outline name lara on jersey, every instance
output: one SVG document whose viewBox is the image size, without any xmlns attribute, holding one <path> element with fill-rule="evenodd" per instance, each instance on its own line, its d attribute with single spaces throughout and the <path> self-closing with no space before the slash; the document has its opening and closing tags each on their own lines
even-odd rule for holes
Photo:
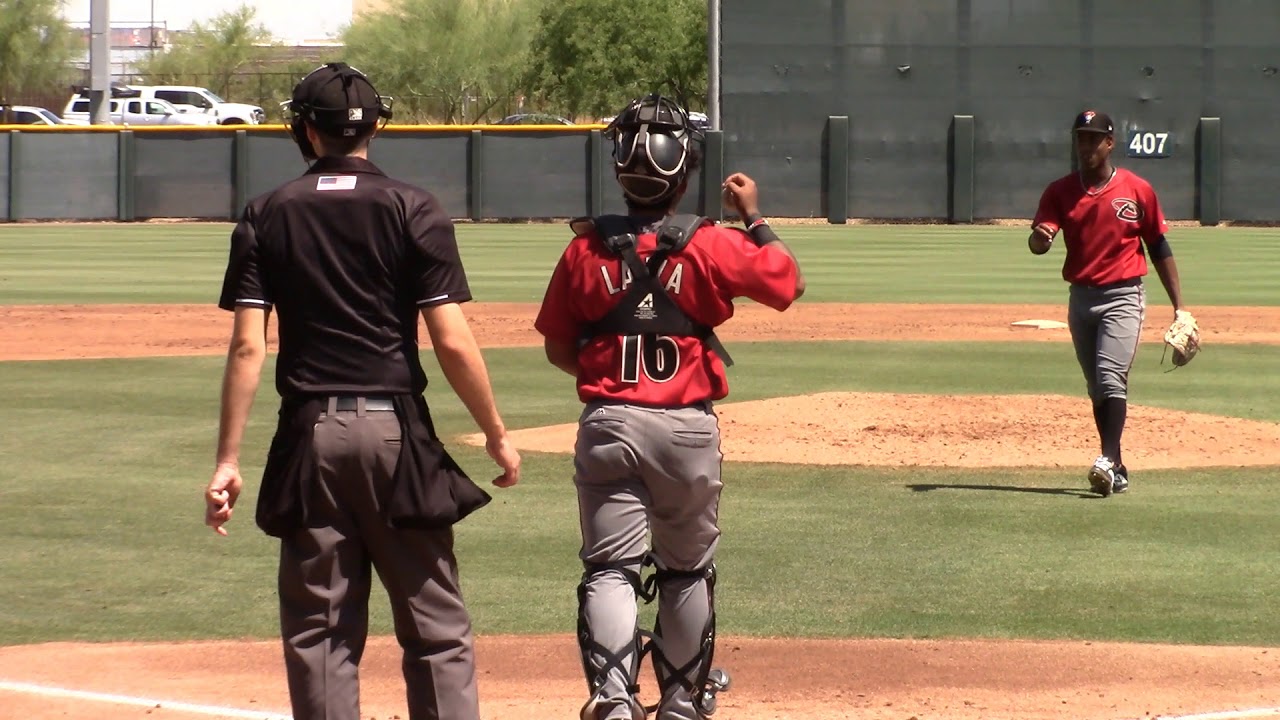
<svg viewBox="0 0 1280 720">
<path fill-rule="evenodd" d="M 625 291 L 633 281 L 632 275 L 629 269 L 625 264 L 620 263 L 616 266 L 603 264 L 599 266 L 607 291 L 611 296 Z M 684 264 L 677 261 L 663 287 L 665 291 L 672 293 L 678 296 L 681 292 Z M 667 264 L 671 261 L 664 261 L 659 269 L 658 277 L 661 277 L 666 270 Z M 616 275 L 611 275 L 611 271 L 615 271 Z M 615 285 L 615 277 L 619 279 Z"/>
</svg>

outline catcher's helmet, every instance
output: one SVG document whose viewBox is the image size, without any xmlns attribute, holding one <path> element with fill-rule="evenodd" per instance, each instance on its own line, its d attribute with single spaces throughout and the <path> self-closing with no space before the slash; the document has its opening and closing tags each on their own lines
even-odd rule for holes
<svg viewBox="0 0 1280 720">
<path fill-rule="evenodd" d="M 345 63 L 337 62 L 323 65 L 309 73 L 294 87 L 291 99 L 280 104 L 287 114 L 289 132 L 307 159 L 316 159 L 316 152 L 307 138 L 303 123 L 309 124 L 324 134 L 340 137 L 353 137 L 368 131 L 380 121 L 384 122 L 392 117 L 391 100 L 380 95 L 366 75 Z"/>
<path fill-rule="evenodd" d="M 700 152 L 696 143 L 703 141 L 703 133 L 692 124 L 686 111 L 672 100 L 656 93 L 632 101 L 611 122 L 606 130 L 614 142 L 613 156 L 616 175 L 625 195 L 636 205 L 648 207 L 663 204 L 675 194 L 690 172 L 696 170 Z"/>
</svg>

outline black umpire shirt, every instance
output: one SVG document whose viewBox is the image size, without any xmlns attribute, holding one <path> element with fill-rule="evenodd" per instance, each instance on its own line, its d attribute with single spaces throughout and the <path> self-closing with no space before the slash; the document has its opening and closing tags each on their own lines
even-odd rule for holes
<svg viewBox="0 0 1280 720">
<path fill-rule="evenodd" d="M 350 157 L 319 158 L 303 176 L 251 201 L 233 233 L 229 261 L 218 306 L 226 310 L 247 306 L 278 309 L 280 346 L 275 385 L 282 398 L 322 394 L 419 394 L 428 384 L 418 356 L 418 314 L 423 307 L 472 299 L 459 255 L 452 222 L 433 195 L 423 189 L 389 178 L 368 160 Z"/>
</svg>

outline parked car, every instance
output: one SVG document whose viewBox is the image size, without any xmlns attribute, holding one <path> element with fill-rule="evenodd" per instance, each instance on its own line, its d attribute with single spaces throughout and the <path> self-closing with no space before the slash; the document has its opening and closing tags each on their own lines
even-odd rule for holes
<svg viewBox="0 0 1280 720">
<path fill-rule="evenodd" d="M 186 114 L 199 113 L 209 114 L 215 117 L 218 124 L 226 125 L 239 124 L 260 125 L 265 119 L 265 112 L 260 106 L 228 102 L 205 88 L 193 86 L 165 86 L 132 86 L 141 92 L 142 98 L 152 98 L 167 101 Z"/>
<path fill-rule="evenodd" d="M 573 125 L 574 123 L 565 118 L 551 114 L 539 113 L 521 113 L 507 116 L 493 123 L 496 125 Z"/>
<path fill-rule="evenodd" d="M 65 124 L 63 120 L 52 112 L 42 107 L 19 105 L 13 105 L 8 108 L 9 113 L 7 123 L 17 125 L 58 125 Z M 4 113 L 5 107 L 0 105 L 0 123 L 5 120 Z"/>
<path fill-rule="evenodd" d="M 217 125 L 217 118 L 206 114 L 184 114 L 171 104 L 165 101 L 156 99 L 145 100 L 141 98 L 111 98 L 109 102 L 108 116 L 111 124 L 132 125 L 162 125 L 175 126 L 179 125 L 202 126 Z M 91 125 L 90 102 L 88 96 L 76 95 L 69 102 L 61 117 L 66 124 L 79 125 Z"/>
</svg>

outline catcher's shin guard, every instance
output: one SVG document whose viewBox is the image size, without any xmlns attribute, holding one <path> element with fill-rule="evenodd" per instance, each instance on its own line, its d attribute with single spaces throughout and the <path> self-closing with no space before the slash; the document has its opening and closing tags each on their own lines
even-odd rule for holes
<svg viewBox="0 0 1280 720">
<path fill-rule="evenodd" d="M 639 627 L 635 628 L 634 637 L 630 646 L 619 653 L 602 645 L 594 638 L 587 618 L 586 603 L 589 584 L 593 578 L 610 572 L 619 574 L 629 583 L 636 594 L 649 599 L 642 587 L 639 570 L 646 561 L 640 557 L 609 563 L 585 563 L 586 568 L 578 588 L 578 616 L 577 635 L 589 696 L 580 713 L 581 720 L 600 720 L 599 711 L 608 709 L 618 701 L 606 699 L 603 695 L 610 671 L 616 671 L 626 678 L 625 692 L 630 708 L 632 720 L 645 720 L 646 710 L 637 698 L 639 691 L 638 676 L 641 660 L 645 649 Z M 598 669 L 591 660 L 593 656 L 600 658 L 601 665 Z"/>
<path fill-rule="evenodd" d="M 675 667 L 664 652 L 660 622 L 656 623 L 648 648 L 652 653 L 654 670 L 660 685 L 663 701 L 667 701 L 674 689 L 681 688 L 689 693 L 695 710 L 700 717 L 707 718 L 713 715 L 717 710 L 716 693 L 729 690 L 731 682 L 728 673 L 721 669 L 712 667 L 715 642 L 715 619 L 714 590 L 716 575 L 714 563 L 703 568 L 690 571 L 678 571 L 658 568 L 654 577 L 659 596 L 669 582 L 685 579 L 704 580 L 708 602 L 708 614 L 696 655 L 681 667 Z"/>
</svg>

